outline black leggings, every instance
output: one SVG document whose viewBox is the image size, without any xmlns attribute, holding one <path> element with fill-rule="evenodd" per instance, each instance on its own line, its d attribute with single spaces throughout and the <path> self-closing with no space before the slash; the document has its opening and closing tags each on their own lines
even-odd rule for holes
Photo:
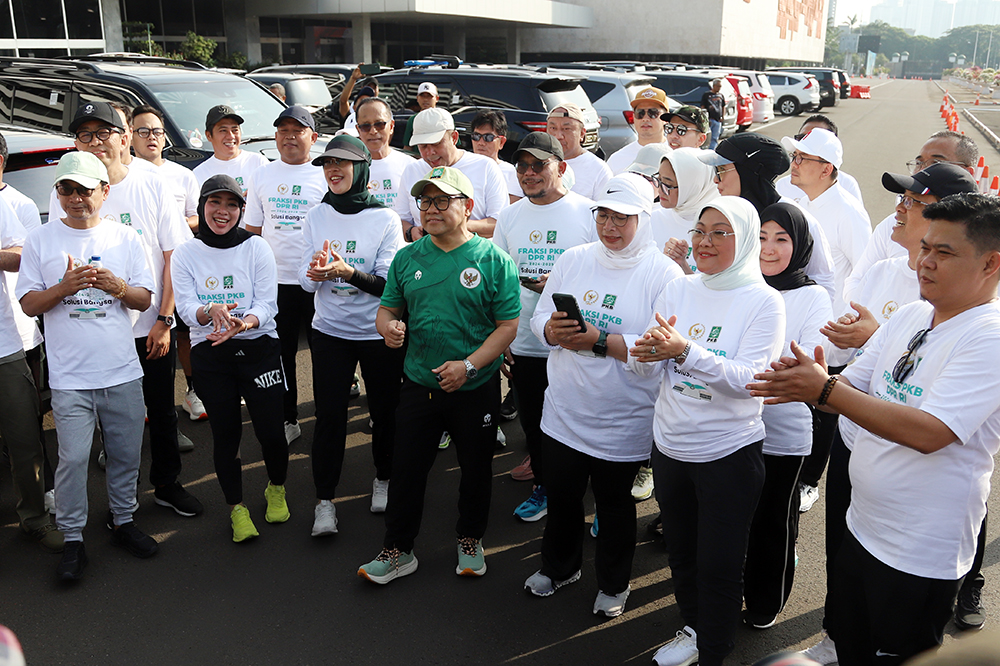
<svg viewBox="0 0 1000 666">
<path fill-rule="evenodd" d="M 191 357 L 196 390 L 209 414 L 214 443 L 214 464 L 216 473 L 228 504 L 235 505 L 243 502 L 240 444 L 243 429 L 240 400 L 241 395 L 246 403 L 256 436 L 261 445 L 267 475 L 273 485 L 284 485 L 288 466 L 288 445 L 284 435 L 282 402 L 286 391 L 285 376 L 281 362 L 279 340 L 267 336 L 249 340 L 232 339 L 214 348 L 208 341 L 197 344 L 192 350 Z"/>
<path fill-rule="evenodd" d="M 311 345 L 312 328 L 311 323 L 314 313 L 314 294 L 305 291 L 298 284 L 279 284 L 277 296 L 278 311 L 274 318 L 277 334 L 280 341 L 281 358 L 284 369 L 290 376 L 284 397 L 283 418 L 285 422 L 297 422 L 298 416 L 297 370 L 296 357 L 298 349 L 300 330 L 304 327 L 306 332 L 307 344 Z"/>
<path fill-rule="evenodd" d="M 540 358 L 514 355 L 514 363 L 511 367 L 513 385 L 516 390 L 515 396 L 521 425 L 524 432 L 528 452 L 532 459 L 531 466 L 534 477 L 534 485 L 546 486 L 545 480 L 542 448 L 545 436 L 540 427 L 545 390 L 548 386 L 547 375 L 547 358 Z"/>
</svg>

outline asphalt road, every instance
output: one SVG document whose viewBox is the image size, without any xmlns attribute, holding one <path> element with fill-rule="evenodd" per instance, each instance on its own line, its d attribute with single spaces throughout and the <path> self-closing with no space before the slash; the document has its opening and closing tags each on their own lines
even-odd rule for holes
<svg viewBox="0 0 1000 666">
<path fill-rule="evenodd" d="M 496 456 L 491 524 L 485 539 L 489 572 L 481 580 L 456 577 L 454 527 L 459 473 L 453 449 L 441 453 L 431 476 L 422 531 L 416 545 L 420 571 L 383 588 L 357 578 L 357 567 L 379 553 L 383 530 L 382 517 L 369 513 L 372 467 L 364 396 L 352 405 L 344 476 L 337 501 L 340 534 L 326 539 L 310 538 L 314 500 L 308 453 L 314 424 L 308 351 L 298 354 L 303 437 L 292 445 L 287 489 L 292 518 L 280 526 L 263 521 L 265 473 L 248 420 L 244 432 L 244 484 L 247 502 L 262 536 L 246 544 L 232 544 L 228 509 L 213 474 L 208 423 L 191 423 L 182 412 L 181 429 L 196 442 L 196 450 L 183 456 L 182 482 L 207 506 L 202 517 L 182 518 L 154 503 L 149 485 L 142 485 L 137 524 L 162 542 L 158 556 L 141 561 L 112 546 L 102 519 L 108 503 L 95 448 L 90 477 L 91 520 L 85 534 L 91 562 L 81 583 L 67 588 L 56 583 L 54 571 L 60 557 L 46 554 L 18 533 L 9 476 L 0 474 L 0 622 L 17 632 L 30 664 L 384 664 L 596 664 L 647 663 L 655 649 L 681 628 L 664 548 L 645 536 L 644 527 L 656 510 L 652 500 L 639 504 L 640 530 L 628 608 L 621 618 L 601 622 L 590 611 L 597 590 L 593 570 L 593 540 L 586 538 L 583 580 L 544 600 L 523 592 L 522 581 L 538 568 L 542 523 L 520 524 L 510 513 L 530 493 L 530 484 L 511 481 L 508 473 L 524 456 L 523 436 L 517 421 L 503 424 L 509 445 Z M 937 112 L 941 93 L 929 82 L 875 82 L 871 100 L 844 100 L 831 111 L 845 143 L 845 169 L 859 179 L 874 222 L 891 212 L 892 196 L 879 187 L 882 170 L 901 171 L 927 136 L 943 126 Z M 741 629 L 730 663 L 751 664 L 773 651 L 806 648 L 819 638 L 824 591 L 823 498 L 802 519 L 796 585 L 777 625 L 762 633 Z M 1000 521 L 994 521 L 989 530 L 984 600 L 992 623 L 1000 620 Z M 774 137 L 796 133 L 800 119 L 778 120 L 762 131 Z M 1000 155 L 990 149 L 987 160 L 1000 166 Z M 992 504 L 1000 507 L 1000 492 L 993 490 Z"/>
</svg>

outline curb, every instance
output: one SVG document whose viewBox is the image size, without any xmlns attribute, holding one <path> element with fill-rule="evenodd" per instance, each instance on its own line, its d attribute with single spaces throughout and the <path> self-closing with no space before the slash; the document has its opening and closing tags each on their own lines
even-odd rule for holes
<svg viewBox="0 0 1000 666">
<path fill-rule="evenodd" d="M 988 128 L 980 121 L 977 119 L 968 107 L 962 109 L 962 113 L 979 131 L 995 149 L 1000 150 L 1000 137 Z M 943 88 L 939 82 L 934 81 L 935 85 L 943 92 L 944 92 L 951 101 L 953 105 L 956 104 L 955 98 Z"/>
</svg>

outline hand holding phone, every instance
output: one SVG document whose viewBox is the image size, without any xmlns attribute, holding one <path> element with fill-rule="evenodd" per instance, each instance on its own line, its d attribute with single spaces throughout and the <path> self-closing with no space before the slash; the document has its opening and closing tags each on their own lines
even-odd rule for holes
<svg viewBox="0 0 1000 666">
<path fill-rule="evenodd" d="M 553 293 L 552 298 L 557 310 L 566 313 L 568 319 L 577 321 L 580 328 L 579 333 L 584 333 L 587 329 L 586 323 L 579 308 L 577 300 L 572 294 L 560 293 Z"/>
</svg>

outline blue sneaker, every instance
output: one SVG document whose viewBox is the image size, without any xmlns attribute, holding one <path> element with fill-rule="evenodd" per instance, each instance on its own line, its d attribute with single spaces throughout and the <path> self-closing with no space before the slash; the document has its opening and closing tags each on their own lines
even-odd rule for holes
<svg viewBox="0 0 1000 666">
<path fill-rule="evenodd" d="M 515 509 L 514 515 L 523 521 L 528 522 L 535 522 L 547 515 L 547 495 L 543 486 L 535 486 L 530 497 Z"/>
<path fill-rule="evenodd" d="M 599 530 L 598 519 L 595 514 L 595 517 L 590 531 L 590 535 L 594 538 L 598 537 Z"/>
</svg>

